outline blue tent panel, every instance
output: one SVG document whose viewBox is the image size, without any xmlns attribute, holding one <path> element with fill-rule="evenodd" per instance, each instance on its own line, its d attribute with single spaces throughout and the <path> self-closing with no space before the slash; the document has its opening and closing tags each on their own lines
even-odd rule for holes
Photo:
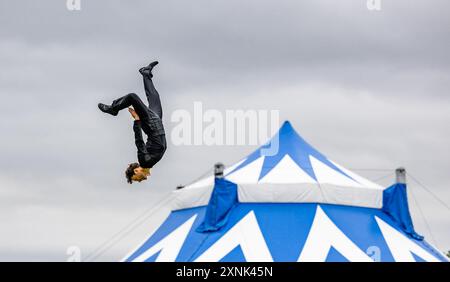
<svg viewBox="0 0 450 282">
<path fill-rule="evenodd" d="M 196 215 L 198 215 L 175 261 L 193 261 L 214 244 L 241 219 L 251 211 L 255 213 L 260 229 L 274 261 L 288 262 L 297 260 L 303 248 L 311 227 L 318 206 L 320 206 L 326 214 L 341 231 L 364 252 L 375 245 L 380 250 L 380 261 L 395 261 L 385 241 L 374 216 L 381 219 L 409 238 L 414 242 L 440 260 L 445 261 L 442 255 L 436 251 L 424 241 L 417 240 L 404 232 L 389 215 L 378 209 L 321 204 L 310 203 L 300 204 L 256 203 L 239 203 L 231 211 L 226 225 L 215 232 L 197 232 L 197 228 L 204 222 L 205 218 L 206 207 L 202 207 L 176 211 L 172 212 L 166 221 L 148 241 L 126 260 L 131 261 L 169 234 L 177 227 Z M 235 249 L 221 260 L 224 261 L 242 261 L 244 258 L 241 250 Z M 341 255 L 331 251 L 328 255 L 328 259 L 334 261 L 348 261 Z M 156 256 L 152 256 L 146 261 L 154 261 Z"/>
</svg>

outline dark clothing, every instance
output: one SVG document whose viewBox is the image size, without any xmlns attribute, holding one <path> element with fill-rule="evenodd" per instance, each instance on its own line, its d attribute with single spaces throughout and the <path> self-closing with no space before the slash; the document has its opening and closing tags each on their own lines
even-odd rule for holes
<svg viewBox="0 0 450 282">
<path fill-rule="evenodd" d="M 148 76 L 144 75 L 143 78 L 144 87 L 146 94 L 147 99 L 149 106 L 150 109 L 155 113 L 162 119 L 163 113 L 161 105 L 160 98 L 159 94 L 155 88 L 153 82 Z"/>
<path fill-rule="evenodd" d="M 131 93 L 124 96 L 113 101 L 111 106 L 114 111 L 118 111 L 133 106 L 140 119 L 139 121 L 135 121 L 133 127 L 135 135 L 135 142 L 137 150 L 138 161 L 141 167 L 148 168 L 152 168 L 163 156 L 167 147 L 164 128 L 162 121 L 162 109 L 159 95 L 153 84 L 152 80 L 148 76 L 144 75 L 144 85 L 147 98 L 149 104 L 148 108 L 136 93 Z M 145 144 L 142 135 L 142 130 L 148 136 L 147 141 Z"/>
<path fill-rule="evenodd" d="M 139 120 L 134 122 L 133 128 L 135 133 L 135 142 L 137 150 L 138 161 L 141 167 L 148 168 L 152 168 L 163 156 L 167 147 L 165 135 L 155 134 L 151 131 L 149 135 L 147 132 L 149 127 L 143 121 Z M 145 144 L 142 136 L 142 130 L 148 137 L 147 141 Z"/>
</svg>

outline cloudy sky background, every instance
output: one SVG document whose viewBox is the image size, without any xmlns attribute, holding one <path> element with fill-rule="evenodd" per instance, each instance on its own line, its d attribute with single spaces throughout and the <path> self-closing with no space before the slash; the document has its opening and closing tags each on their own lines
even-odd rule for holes
<svg viewBox="0 0 450 282">
<path fill-rule="evenodd" d="M 450 133 L 450 33 L 449 2 L 444 0 L 382 1 L 382 11 L 368 11 L 365 0 L 251 1 L 172 1 L 81 1 L 82 11 L 68 12 L 64 1 L 4 1 L 0 3 L 0 205 L 0 261 L 65 261 L 68 246 L 78 246 L 85 258 L 129 223 L 143 217 L 142 223 L 89 259 L 112 261 L 119 259 L 157 228 L 168 213 L 168 206 L 158 209 L 147 219 L 144 212 L 160 203 L 177 185 L 188 183 L 208 170 L 217 161 L 231 164 L 252 151 L 256 146 L 174 146 L 170 143 L 165 157 L 153 170 L 151 181 L 128 186 L 123 176 L 125 166 L 136 158 L 130 117 L 125 111 L 116 118 L 99 113 L 96 103 L 108 102 L 120 95 L 133 92 L 143 95 L 142 80 L 136 70 L 156 57 L 161 63 L 155 72 L 155 83 L 162 97 L 165 127 L 169 135 L 175 124 L 170 121 L 171 113 L 178 108 L 193 112 L 193 101 L 202 101 L 205 109 L 279 110 L 281 119 L 289 119 L 301 134 L 327 156 L 373 180 L 386 176 L 378 182 L 384 185 L 391 184 L 395 167 L 403 166 L 448 205 L 450 201 L 450 154 L 448 148 Z M 412 181 L 409 190 L 416 196 L 410 202 L 416 228 L 441 250 L 450 250 L 450 211 Z M 358 170 L 375 168 L 389 171 Z"/>
</svg>

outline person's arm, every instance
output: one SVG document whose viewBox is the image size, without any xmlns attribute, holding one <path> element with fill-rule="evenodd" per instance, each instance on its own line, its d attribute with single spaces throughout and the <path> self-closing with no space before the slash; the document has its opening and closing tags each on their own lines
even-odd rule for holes
<svg viewBox="0 0 450 282">
<path fill-rule="evenodd" d="M 150 163 L 151 159 L 151 155 L 148 153 L 147 148 L 145 145 L 144 139 L 142 137 L 141 121 L 139 120 L 135 120 L 133 125 L 134 135 L 134 142 L 136 145 L 137 151 L 137 155 L 139 163 L 142 167 L 148 167 Z"/>
<path fill-rule="evenodd" d="M 142 136 L 141 121 L 139 120 L 135 120 L 133 125 L 133 129 L 135 134 L 135 143 L 137 148 L 138 154 L 148 154 L 145 143 Z"/>
<path fill-rule="evenodd" d="M 147 150 L 146 145 L 143 139 L 142 134 L 141 122 L 139 117 L 133 108 L 129 108 L 129 111 L 131 115 L 134 119 L 133 129 L 135 134 L 135 142 L 137 149 L 137 153 L 139 164 L 144 167 L 148 167 L 149 162 L 150 164 L 151 156 Z"/>
</svg>

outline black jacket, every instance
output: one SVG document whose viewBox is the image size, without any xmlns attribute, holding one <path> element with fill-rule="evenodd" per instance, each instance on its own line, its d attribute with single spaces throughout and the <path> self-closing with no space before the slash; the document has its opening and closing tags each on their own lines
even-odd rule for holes
<svg viewBox="0 0 450 282">
<path fill-rule="evenodd" d="M 135 135 L 135 142 L 137 150 L 138 161 L 141 167 L 148 168 L 152 168 L 163 156 L 167 147 L 164 129 L 161 121 L 159 118 L 159 122 L 156 117 L 154 120 L 150 119 L 146 119 L 135 121 L 133 127 Z M 147 136 L 147 142 L 145 143 L 142 136 L 142 130 Z"/>
</svg>

